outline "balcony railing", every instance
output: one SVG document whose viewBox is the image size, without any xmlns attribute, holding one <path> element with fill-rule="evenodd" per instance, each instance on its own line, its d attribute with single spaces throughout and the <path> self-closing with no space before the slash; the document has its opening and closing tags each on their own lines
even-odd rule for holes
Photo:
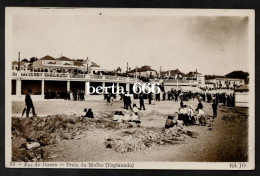
<svg viewBox="0 0 260 176">
<path fill-rule="evenodd" d="M 175 79 L 163 79 L 163 82 L 166 83 L 177 83 L 177 80 Z"/>
<path fill-rule="evenodd" d="M 178 79 L 180 80 L 174 79 L 163 79 L 163 82 L 166 83 L 176 83 L 177 85 L 177 81 L 179 83 L 184 83 L 188 84 L 189 83 L 194 84 L 192 83 L 197 83 L 197 81 L 195 80 L 182 80 Z"/>
<path fill-rule="evenodd" d="M 71 79 L 76 78 L 86 79 L 95 80 L 108 80 L 127 81 L 134 82 L 136 81 L 136 78 L 124 77 L 120 76 L 104 75 L 83 74 L 63 73 L 42 72 L 16 72 L 16 71 L 11 73 L 13 77 L 18 77 L 35 78 L 67 78 Z M 137 81 L 141 82 L 140 81 L 138 78 Z"/>
<path fill-rule="evenodd" d="M 23 72 L 22 71 L 21 76 L 23 76 L 26 77 L 24 76 L 31 77 L 42 77 L 42 74 L 44 73 L 38 72 Z M 17 72 L 16 75 L 17 77 Z"/>
<path fill-rule="evenodd" d="M 86 78 L 87 75 L 85 74 L 71 74 L 70 77 L 73 78 Z"/>
<path fill-rule="evenodd" d="M 46 73 L 48 72 L 44 73 L 44 77 L 55 77 L 53 78 L 57 77 L 62 78 L 67 78 L 68 77 L 68 73 Z"/>
<path fill-rule="evenodd" d="M 102 79 L 104 77 L 101 75 L 89 75 L 89 78 L 92 79 Z"/>
<path fill-rule="evenodd" d="M 116 80 L 117 78 L 117 76 L 105 75 L 105 77 L 104 75 L 105 79 L 107 79 Z"/>
</svg>

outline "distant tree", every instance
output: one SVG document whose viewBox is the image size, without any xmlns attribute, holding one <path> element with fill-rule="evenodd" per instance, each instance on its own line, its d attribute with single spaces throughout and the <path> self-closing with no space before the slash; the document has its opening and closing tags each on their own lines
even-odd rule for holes
<svg viewBox="0 0 260 176">
<path fill-rule="evenodd" d="M 248 72 L 238 71 L 234 71 L 230 73 L 226 75 L 224 75 L 228 78 L 238 78 L 246 80 L 249 75 L 249 73 Z"/>
<path fill-rule="evenodd" d="M 37 57 L 34 57 L 30 58 L 30 63 L 34 63 L 33 62 L 38 60 L 38 58 Z"/>
<path fill-rule="evenodd" d="M 21 62 L 25 62 L 28 63 L 29 62 L 28 59 L 24 58 Z"/>
<path fill-rule="evenodd" d="M 83 59 L 77 59 L 77 61 L 82 62 L 83 62 Z"/>
</svg>

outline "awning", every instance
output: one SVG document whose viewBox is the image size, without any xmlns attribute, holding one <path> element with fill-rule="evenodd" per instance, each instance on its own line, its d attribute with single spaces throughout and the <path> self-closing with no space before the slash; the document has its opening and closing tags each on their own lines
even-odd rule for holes
<svg viewBox="0 0 260 176">
<path fill-rule="evenodd" d="M 194 89 L 190 86 L 179 86 L 181 87 L 181 91 L 184 92 L 192 92 Z"/>
<path fill-rule="evenodd" d="M 194 87 L 194 92 L 202 93 L 205 92 L 197 87 Z"/>
<path fill-rule="evenodd" d="M 235 89 L 237 91 L 248 91 L 249 89 L 249 84 L 247 84 L 242 86 L 241 86 Z"/>
<path fill-rule="evenodd" d="M 200 92 L 198 93 L 204 92 L 202 90 L 196 87 L 188 86 L 180 86 L 183 93 L 184 92 Z"/>
</svg>

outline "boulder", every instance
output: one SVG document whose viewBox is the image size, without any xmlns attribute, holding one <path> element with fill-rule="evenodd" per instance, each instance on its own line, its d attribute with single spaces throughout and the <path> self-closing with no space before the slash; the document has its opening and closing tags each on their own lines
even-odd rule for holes
<svg viewBox="0 0 260 176">
<path fill-rule="evenodd" d="M 27 150 L 35 149 L 36 148 L 40 147 L 40 143 L 36 142 L 31 142 L 33 143 L 26 143 L 26 145 L 25 145 Z"/>
</svg>

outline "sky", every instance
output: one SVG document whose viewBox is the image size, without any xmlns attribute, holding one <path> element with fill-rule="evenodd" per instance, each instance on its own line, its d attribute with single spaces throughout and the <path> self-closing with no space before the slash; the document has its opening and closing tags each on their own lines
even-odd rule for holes
<svg viewBox="0 0 260 176">
<path fill-rule="evenodd" d="M 197 70 L 203 74 L 209 74 L 224 75 L 232 71 L 237 70 L 248 71 L 248 17 L 242 16 L 177 16 L 165 13 L 151 13 L 137 14 L 131 11 L 115 11 L 113 14 L 106 11 L 95 11 L 81 10 L 80 13 L 76 11 L 65 13 L 60 13 L 62 9 L 57 10 L 43 9 L 36 13 L 22 13 L 13 17 L 12 32 L 12 48 L 13 60 L 17 60 L 19 50 L 21 53 L 21 58 L 42 57 L 49 55 L 56 58 L 62 55 L 72 59 L 84 59 L 88 58 L 98 64 L 103 68 L 110 70 L 115 69 L 120 66 L 125 72 L 127 63 L 132 68 L 148 65 L 154 69 L 159 71 L 161 66 L 162 71 L 173 69 L 178 69 L 185 73 Z"/>
</svg>

